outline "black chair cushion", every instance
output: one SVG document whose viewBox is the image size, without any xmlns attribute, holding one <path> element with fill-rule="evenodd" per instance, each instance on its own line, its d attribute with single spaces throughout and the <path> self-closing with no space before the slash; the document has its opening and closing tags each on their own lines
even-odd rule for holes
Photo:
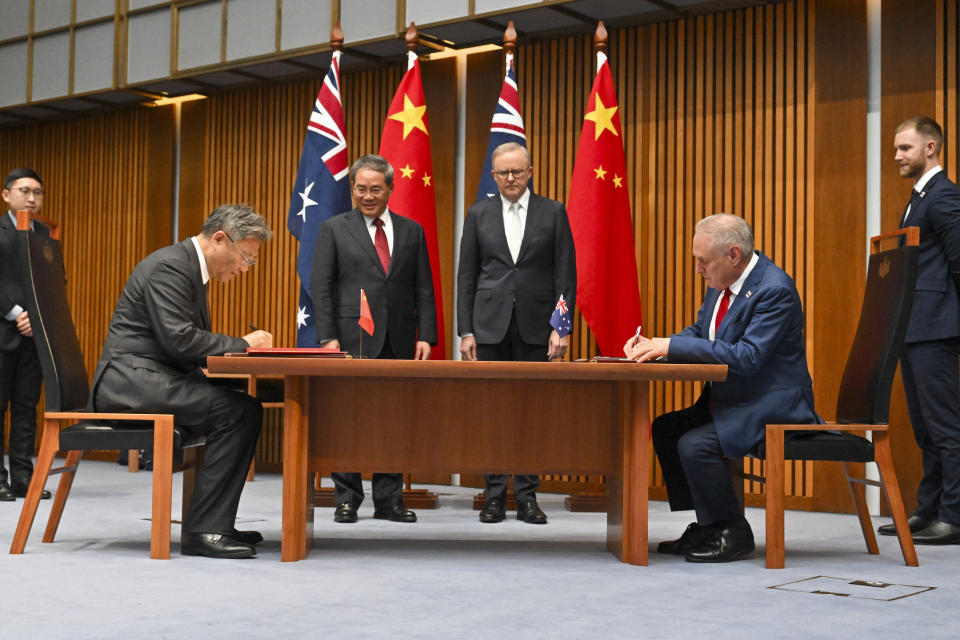
<svg viewBox="0 0 960 640">
<path fill-rule="evenodd" d="M 59 441 L 60 450 L 115 450 L 138 449 L 152 450 L 154 443 L 152 424 L 145 422 L 112 423 L 100 421 L 84 421 L 71 426 L 61 431 Z M 175 449 L 204 445 L 205 437 L 174 426 L 173 445 Z"/>
<path fill-rule="evenodd" d="M 790 460 L 839 461 L 864 463 L 874 461 L 874 444 L 863 437 L 849 433 L 840 433 L 824 431 L 789 433 L 784 442 L 784 458 Z M 765 442 L 761 442 L 750 452 L 749 456 L 762 459 L 766 459 Z"/>
</svg>

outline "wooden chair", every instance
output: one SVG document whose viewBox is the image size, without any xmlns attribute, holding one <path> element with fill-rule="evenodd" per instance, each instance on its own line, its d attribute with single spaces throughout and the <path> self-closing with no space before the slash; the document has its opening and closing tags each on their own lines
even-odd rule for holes
<svg viewBox="0 0 960 640">
<path fill-rule="evenodd" d="M 857 332 L 849 354 L 839 391 L 836 421 L 822 425 L 798 424 L 767 424 L 765 440 L 749 455 L 765 460 L 766 568 L 784 568 L 784 460 L 842 461 L 869 554 L 879 554 L 873 527 L 866 503 L 863 485 L 879 486 L 883 489 L 896 525 L 900 545 L 906 566 L 918 566 L 918 560 L 909 529 L 890 449 L 888 415 L 891 386 L 911 314 L 917 271 L 919 228 L 911 228 L 872 237 L 867 279 Z M 879 482 L 852 475 L 850 464 L 875 462 L 881 478 Z M 880 252 L 881 240 L 900 238 L 900 246 Z M 872 441 L 856 433 L 872 433 Z M 765 481 L 757 476 L 745 476 L 755 481 Z"/>
<path fill-rule="evenodd" d="M 28 291 L 27 307 L 40 361 L 46 396 L 44 424 L 37 464 L 30 483 L 10 550 L 11 555 L 23 553 L 46 480 L 51 475 L 62 473 L 42 542 L 53 542 L 83 450 L 152 449 L 154 457 L 151 538 L 151 558 L 168 560 L 170 549 L 172 463 L 174 447 L 184 447 L 186 467 L 183 480 L 183 508 L 185 512 L 192 492 L 197 459 L 195 447 L 203 444 L 203 438 L 176 429 L 171 414 L 94 413 L 85 410 L 89 392 L 88 378 L 66 296 L 64 272 L 59 241 L 21 229 L 17 232 L 16 249 Z M 58 449 L 67 452 L 65 466 L 50 469 Z M 77 422 L 61 431 L 60 422 Z M 25 221 L 19 228 L 27 229 Z"/>
</svg>

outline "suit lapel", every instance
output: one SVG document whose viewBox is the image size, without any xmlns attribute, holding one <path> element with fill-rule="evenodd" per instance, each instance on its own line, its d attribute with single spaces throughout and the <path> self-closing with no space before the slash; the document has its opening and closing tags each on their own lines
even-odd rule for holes
<svg viewBox="0 0 960 640">
<path fill-rule="evenodd" d="M 540 213 L 540 203 L 537 196 L 531 192 L 528 202 L 527 213 L 521 245 L 518 253 L 517 262 L 519 263 L 537 231 L 536 227 L 543 222 L 543 217 Z"/>
<path fill-rule="evenodd" d="M 715 335 L 715 339 L 721 339 L 727 328 L 733 320 L 739 320 L 747 306 L 746 301 L 760 285 L 767 263 L 761 253 L 756 265 L 749 275 L 741 288 L 739 293 L 731 304 Z"/>
<path fill-rule="evenodd" d="M 196 306 L 200 311 L 203 329 L 209 331 L 211 326 L 209 315 L 208 294 L 208 288 L 203 284 L 201 270 L 199 261 L 199 257 L 191 239 L 189 238 L 181 243 L 182 248 L 187 252 L 188 258 L 191 265 L 191 277 L 193 281 L 195 292 L 195 302 Z"/>
<path fill-rule="evenodd" d="M 916 201 L 911 209 L 908 216 L 904 219 L 907 214 L 906 206 L 900 220 L 898 228 L 904 228 L 905 224 L 909 226 L 920 226 L 914 222 L 923 212 L 925 208 L 925 198 L 938 184 L 944 173 L 943 169 L 931 177 L 924 186 L 920 193 L 920 197 Z M 911 196 L 913 192 L 913 187 L 911 187 Z"/>
<path fill-rule="evenodd" d="M 507 241 L 503 217 L 503 203 L 500 195 L 498 194 L 485 201 L 486 208 L 485 217 L 489 219 L 482 222 L 489 227 L 491 236 L 497 243 L 500 254 L 506 258 L 506 260 L 512 262 L 512 258 Z"/>
<path fill-rule="evenodd" d="M 354 239 L 363 252 L 367 254 L 378 270 L 385 275 L 382 265 L 366 226 L 366 220 L 363 215 L 358 209 L 355 209 L 349 214 L 346 227 L 348 232 Z M 396 225 L 394 225 L 394 230 L 396 233 Z M 396 235 L 394 239 L 396 245 Z"/>
<path fill-rule="evenodd" d="M 406 224 L 406 220 L 398 214 L 392 212 L 391 215 L 393 230 L 393 250 L 391 251 L 390 272 L 395 271 L 398 259 L 407 254 L 415 254 L 414 252 L 405 250 L 411 240 L 410 231 L 410 226 Z"/>
</svg>

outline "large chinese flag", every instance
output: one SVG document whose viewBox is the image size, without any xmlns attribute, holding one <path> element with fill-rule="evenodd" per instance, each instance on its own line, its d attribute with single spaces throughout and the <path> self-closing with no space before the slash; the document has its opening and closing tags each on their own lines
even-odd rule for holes
<svg viewBox="0 0 960 640">
<path fill-rule="evenodd" d="M 444 359 L 446 355 L 441 279 L 438 259 L 437 220 L 428 122 L 420 69 L 416 54 L 408 52 L 408 69 L 399 86 L 388 112 L 385 122 L 379 152 L 395 168 L 394 189 L 388 204 L 391 211 L 413 219 L 422 225 L 427 242 L 434 288 L 438 342 L 431 352 L 431 359 Z"/>
<path fill-rule="evenodd" d="M 576 251 L 578 287 L 577 292 L 577 305 L 594 334 L 601 354 L 609 356 L 621 355 L 623 345 L 635 332 L 641 321 L 641 309 L 622 133 L 614 85 L 606 54 L 597 53 L 598 71 L 589 97 L 574 168 L 568 205 L 568 214 Z"/>
</svg>

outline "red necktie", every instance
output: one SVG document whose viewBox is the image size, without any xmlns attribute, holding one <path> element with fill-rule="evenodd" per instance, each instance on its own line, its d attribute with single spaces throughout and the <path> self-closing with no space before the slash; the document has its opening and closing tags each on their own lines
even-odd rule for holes
<svg viewBox="0 0 960 640">
<path fill-rule="evenodd" d="M 725 289 L 717 311 L 714 323 L 714 335 L 718 332 L 719 327 L 728 310 L 730 297 L 731 294 L 729 289 Z"/>
<path fill-rule="evenodd" d="M 383 229 L 384 222 L 380 217 L 375 220 L 376 229 L 374 242 L 376 251 L 383 267 L 385 273 L 388 273 L 390 262 L 390 253 L 386 235 Z"/>
</svg>

